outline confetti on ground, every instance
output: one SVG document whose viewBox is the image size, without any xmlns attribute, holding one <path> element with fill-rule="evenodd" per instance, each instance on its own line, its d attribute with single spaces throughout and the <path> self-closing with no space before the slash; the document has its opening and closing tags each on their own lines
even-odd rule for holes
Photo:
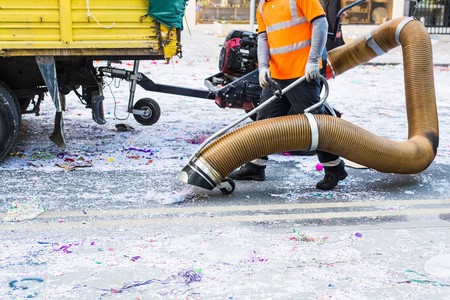
<svg viewBox="0 0 450 300">
<path fill-rule="evenodd" d="M 199 144 L 203 143 L 206 139 L 207 137 L 205 135 L 202 134 L 196 135 L 195 134 L 194 138 L 190 139 L 178 138 L 184 140 L 191 144 Z"/>
<path fill-rule="evenodd" d="M 82 157 L 81 157 L 76 160 L 75 160 L 71 158 L 66 158 L 64 163 L 56 163 L 57 166 L 64 169 L 68 171 L 78 168 L 92 167 L 92 161 L 88 160 L 86 160 Z"/>
<path fill-rule="evenodd" d="M 31 199 L 24 203 L 12 203 L 8 209 L 7 214 L 4 218 L 5 221 L 17 221 L 30 220 L 45 212 L 45 208 L 43 204 L 40 200 Z"/>
<path fill-rule="evenodd" d="M 163 285 L 167 285 L 173 281 L 179 279 L 183 281 L 184 285 L 188 287 L 191 283 L 198 282 L 202 281 L 202 275 L 194 270 L 184 270 L 179 272 L 175 275 L 171 275 L 165 279 L 162 280 L 158 279 L 152 279 L 144 281 L 135 281 L 129 282 L 119 288 L 104 289 L 98 288 L 93 288 L 103 292 L 102 295 L 103 296 L 110 294 L 119 294 L 133 289 L 152 284 L 157 283 Z M 170 295 L 172 296 L 183 295 L 190 292 L 191 288 L 183 291 L 181 287 L 178 287 L 166 292 L 158 292 L 159 295 Z M 84 285 L 80 285 L 73 288 L 76 289 L 85 288 L 90 286 Z"/>
<path fill-rule="evenodd" d="M 439 280 L 434 279 L 429 276 L 411 270 L 407 270 L 401 274 L 407 280 L 399 283 L 415 283 L 430 284 L 440 286 L 450 286 L 450 284 L 443 283 L 438 281 Z"/>
</svg>

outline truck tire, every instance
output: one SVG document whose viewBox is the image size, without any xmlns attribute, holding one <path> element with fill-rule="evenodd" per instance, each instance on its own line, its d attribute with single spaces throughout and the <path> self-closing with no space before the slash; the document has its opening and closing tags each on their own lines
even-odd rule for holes
<svg viewBox="0 0 450 300">
<path fill-rule="evenodd" d="M 4 84 L 0 82 L 0 161 L 2 161 L 7 154 L 11 151 L 16 141 L 18 135 L 20 124 L 20 109 L 17 105 L 17 102 L 9 90 Z"/>
</svg>

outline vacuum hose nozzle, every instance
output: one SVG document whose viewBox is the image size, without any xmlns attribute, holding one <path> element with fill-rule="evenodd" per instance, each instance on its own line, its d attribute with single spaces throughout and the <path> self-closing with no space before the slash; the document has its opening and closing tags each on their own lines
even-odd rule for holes
<svg viewBox="0 0 450 300">
<path fill-rule="evenodd" d="M 222 180 L 222 178 L 218 179 L 218 174 L 209 166 L 205 164 L 205 162 L 197 158 L 191 160 L 182 170 L 178 176 L 178 180 L 182 182 L 200 187 L 206 189 L 211 190 L 219 184 Z"/>
</svg>

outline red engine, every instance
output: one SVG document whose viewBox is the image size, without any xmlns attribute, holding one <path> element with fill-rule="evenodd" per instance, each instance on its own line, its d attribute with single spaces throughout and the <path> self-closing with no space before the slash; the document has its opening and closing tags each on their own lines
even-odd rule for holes
<svg viewBox="0 0 450 300">
<path fill-rule="evenodd" d="M 232 30 L 228 35 L 221 50 L 219 61 L 219 70 L 223 73 L 241 76 L 250 72 L 257 68 L 257 34 L 252 32 L 239 30 Z"/>
</svg>

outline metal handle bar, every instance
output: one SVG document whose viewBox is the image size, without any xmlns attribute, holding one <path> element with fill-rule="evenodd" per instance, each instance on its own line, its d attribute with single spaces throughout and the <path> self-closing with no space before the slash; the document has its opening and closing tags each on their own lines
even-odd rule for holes
<svg viewBox="0 0 450 300">
<path fill-rule="evenodd" d="M 306 76 L 302 76 L 281 91 L 281 95 L 276 91 L 274 95 L 263 103 L 258 106 L 254 109 L 249 112 L 241 118 L 220 130 L 205 140 L 191 156 L 188 161 L 190 161 L 211 141 L 216 138 L 254 114 L 266 106 L 273 101 L 281 96 L 306 79 Z M 329 91 L 329 86 L 327 80 L 320 74 L 320 80 L 324 83 L 325 91 L 324 95 L 319 102 L 311 106 L 304 110 L 305 114 L 316 108 L 321 106 L 325 102 L 328 97 Z"/>
</svg>

